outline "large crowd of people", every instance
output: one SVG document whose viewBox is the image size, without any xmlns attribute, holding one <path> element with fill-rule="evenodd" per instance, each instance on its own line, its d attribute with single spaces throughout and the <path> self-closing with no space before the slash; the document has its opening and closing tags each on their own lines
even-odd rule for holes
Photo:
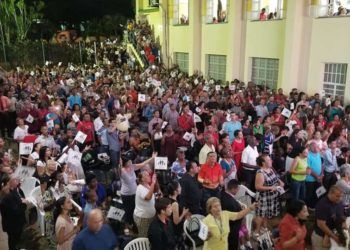
<svg viewBox="0 0 350 250">
<path fill-rule="evenodd" d="M 220 84 L 213 79 L 207 79 L 198 71 L 190 77 L 176 68 L 166 69 L 159 63 L 143 69 L 133 64 L 122 46 L 101 46 L 110 56 L 99 65 L 55 65 L 10 71 L 0 81 L 0 144 L 1 200 L 0 207 L 2 224 L 0 249 L 71 249 L 78 250 L 123 248 L 127 242 L 137 237 L 148 237 L 152 249 L 187 249 L 192 246 L 189 237 L 195 238 L 204 249 L 316 249 L 347 249 L 349 244 L 348 225 L 346 221 L 350 203 L 350 158 L 348 130 L 350 126 L 350 108 L 341 106 L 341 100 L 330 96 L 310 95 L 293 88 L 288 94 L 282 89 L 276 90 L 237 80 Z M 200 217 L 200 233 L 184 232 L 184 224 L 189 225 Z M 112 207 L 124 212 L 120 219 L 109 215 Z M 311 228 L 306 226 L 309 213 L 315 216 Z M 166 160 L 166 168 L 158 168 L 159 159 Z M 12 140 L 19 146 L 18 154 L 10 144 Z M 28 191 L 28 181 L 34 179 L 36 184 Z"/>
</svg>

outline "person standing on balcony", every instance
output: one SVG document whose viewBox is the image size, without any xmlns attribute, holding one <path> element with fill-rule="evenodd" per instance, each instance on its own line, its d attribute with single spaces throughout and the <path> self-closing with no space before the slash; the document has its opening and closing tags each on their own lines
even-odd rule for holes
<svg viewBox="0 0 350 250">
<path fill-rule="evenodd" d="M 259 20 L 262 21 L 266 21 L 267 19 L 266 10 L 267 9 L 263 8 L 262 9 L 259 16 Z"/>
</svg>

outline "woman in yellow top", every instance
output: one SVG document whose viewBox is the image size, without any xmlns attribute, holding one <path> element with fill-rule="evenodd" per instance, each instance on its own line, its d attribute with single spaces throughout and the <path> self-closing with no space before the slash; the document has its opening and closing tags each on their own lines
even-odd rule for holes
<svg viewBox="0 0 350 250">
<path fill-rule="evenodd" d="M 230 221 L 238 220 L 242 218 L 250 212 L 256 209 L 256 202 L 249 207 L 239 212 L 222 211 L 221 206 L 220 200 L 216 197 L 212 197 L 207 200 L 206 207 L 208 215 L 203 219 L 203 223 L 208 227 L 208 237 L 205 242 L 203 250 L 224 250 L 228 249 L 228 235 L 230 231 L 229 222 Z"/>
<path fill-rule="evenodd" d="M 299 156 L 296 157 L 293 162 L 290 170 L 291 176 L 291 185 L 292 199 L 295 200 L 301 200 L 305 201 L 305 180 L 307 176 L 311 173 L 311 169 L 308 166 L 307 160 L 308 156 L 308 150 L 305 146 L 300 148 Z"/>
</svg>

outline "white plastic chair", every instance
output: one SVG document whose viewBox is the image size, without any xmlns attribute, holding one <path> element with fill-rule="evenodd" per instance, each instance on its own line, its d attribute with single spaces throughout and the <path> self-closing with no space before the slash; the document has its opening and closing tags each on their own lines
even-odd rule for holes
<svg viewBox="0 0 350 250">
<path fill-rule="evenodd" d="M 42 198 L 41 190 L 41 186 L 37 186 L 31 191 L 29 196 L 27 199 L 36 207 L 37 211 L 37 222 L 40 228 L 41 234 L 43 237 L 45 234 L 45 213 L 42 209 L 38 203 Z"/>
<path fill-rule="evenodd" d="M 198 214 L 194 214 L 187 220 L 185 220 L 183 227 L 186 238 L 188 238 L 192 244 L 192 249 L 194 250 L 198 249 L 198 247 L 195 240 L 192 238 L 189 232 L 196 231 L 194 230 L 199 230 L 200 225 L 198 225 L 195 223 L 193 224 L 191 228 L 189 228 L 190 224 L 191 223 L 189 223 L 192 218 L 198 218 L 200 221 L 204 219 L 205 217 L 205 216 Z"/>
<path fill-rule="evenodd" d="M 21 188 L 26 198 L 29 197 L 32 191 L 36 186 L 40 185 L 40 183 L 38 179 L 34 177 L 28 177 L 30 178 L 25 178 L 21 184 Z"/>
<path fill-rule="evenodd" d="M 149 250 L 151 249 L 149 239 L 147 238 L 136 238 L 130 242 L 125 246 L 124 250 Z"/>
</svg>

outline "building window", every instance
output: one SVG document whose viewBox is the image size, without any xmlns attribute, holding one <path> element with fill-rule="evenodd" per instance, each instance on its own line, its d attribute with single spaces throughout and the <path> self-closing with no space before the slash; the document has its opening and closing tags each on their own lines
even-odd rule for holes
<svg viewBox="0 0 350 250">
<path fill-rule="evenodd" d="M 159 7 L 159 0 L 149 0 L 149 6 L 152 7 Z"/>
<path fill-rule="evenodd" d="M 175 58 L 175 62 L 179 67 L 182 72 L 184 72 L 188 73 L 189 69 L 189 54 L 187 53 L 175 52 L 174 56 Z"/>
<path fill-rule="evenodd" d="M 226 77 L 226 56 L 222 55 L 207 55 L 207 76 L 216 80 L 220 80 L 225 81 Z"/>
<path fill-rule="evenodd" d="M 177 25 L 188 25 L 189 23 L 189 0 L 173 0 L 174 2 L 174 6 L 173 11 L 174 11 L 173 15 L 174 19 L 174 24 Z"/>
<path fill-rule="evenodd" d="M 324 79 L 323 88 L 326 96 L 330 95 L 334 97 L 338 96 L 337 97 L 341 100 L 345 99 L 344 98 L 346 81 L 347 68 L 347 64 L 326 63 L 325 66 L 324 75 Z"/>
<path fill-rule="evenodd" d="M 337 0 L 320 0 L 319 4 L 316 7 L 316 16 L 318 17 L 337 16 L 345 16 L 350 15 L 350 0 L 345 0 L 341 1 Z"/>
<path fill-rule="evenodd" d="M 228 12 L 227 14 L 229 0 L 207 0 L 207 5 L 206 22 L 209 23 L 222 23 L 227 22 L 227 20 Z"/>
<path fill-rule="evenodd" d="M 258 20 L 262 21 L 278 19 L 282 19 L 283 17 L 283 0 L 251 0 L 252 2 L 251 11 L 250 16 L 251 20 Z"/>
<path fill-rule="evenodd" d="M 251 80 L 256 84 L 261 85 L 265 85 L 271 89 L 276 89 L 277 87 L 278 78 L 279 64 L 279 60 L 277 59 L 263 58 L 252 58 L 252 73 Z"/>
</svg>

